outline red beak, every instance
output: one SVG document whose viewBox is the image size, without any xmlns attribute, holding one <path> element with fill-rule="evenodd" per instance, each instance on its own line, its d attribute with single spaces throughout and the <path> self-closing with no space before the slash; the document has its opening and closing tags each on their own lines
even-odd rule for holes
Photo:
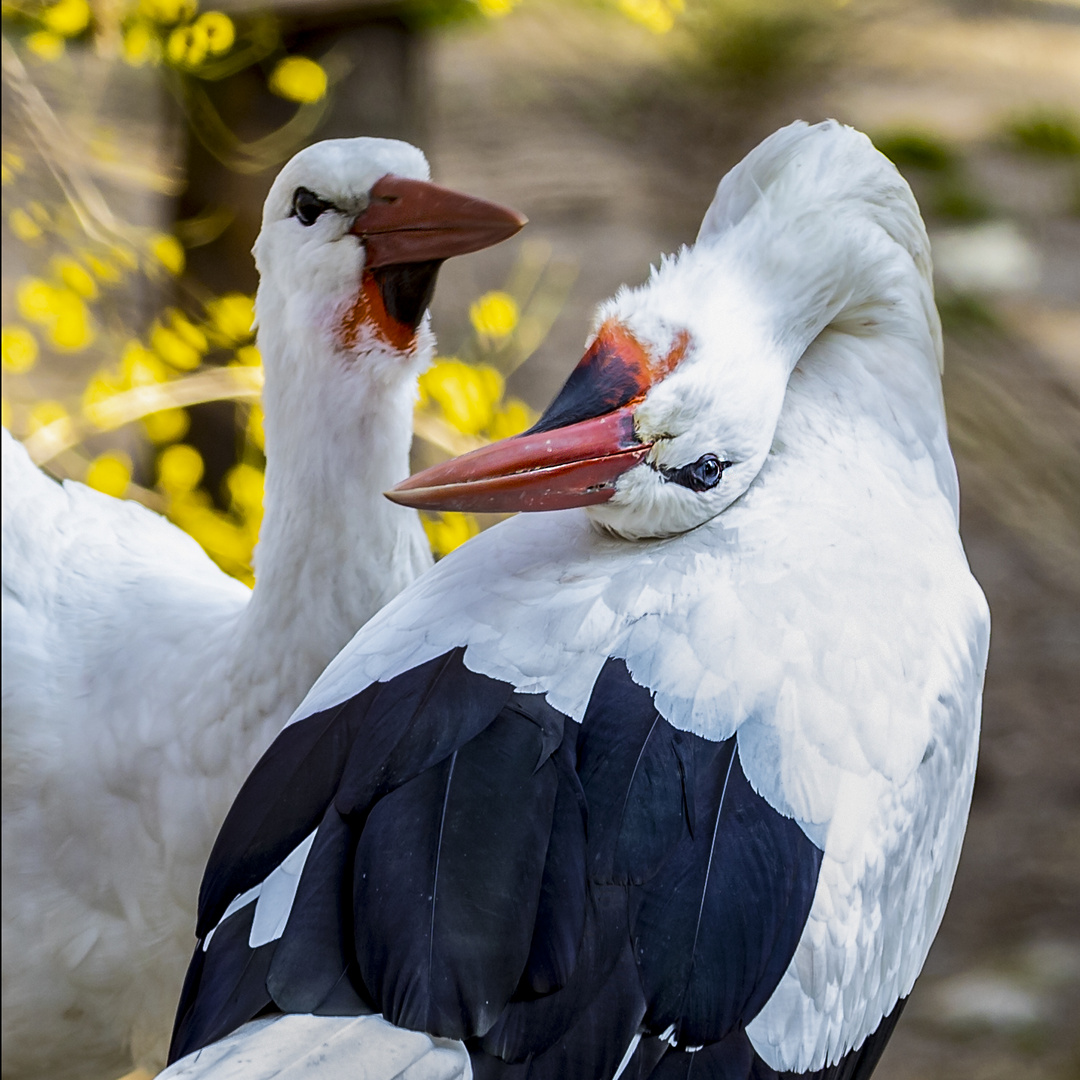
<svg viewBox="0 0 1080 1080">
<path fill-rule="evenodd" d="M 441 260 L 483 249 L 505 240 L 520 230 L 528 219 L 516 211 L 427 182 L 388 175 L 378 180 L 371 190 L 371 203 L 356 218 L 350 231 L 364 241 L 366 248 L 365 269 Z"/>
<path fill-rule="evenodd" d="M 605 502 L 613 496 L 617 477 L 642 461 L 652 445 L 636 438 L 632 414 L 652 384 L 671 370 L 686 348 L 683 338 L 661 365 L 651 362 L 644 348 L 623 327 L 610 322 L 602 327 L 594 342 L 538 423 L 528 432 L 485 447 L 417 473 L 386 494 L 392 501 L 419 509 L 446 511 L 495 512 L 554 510 Z"/>
</svg>

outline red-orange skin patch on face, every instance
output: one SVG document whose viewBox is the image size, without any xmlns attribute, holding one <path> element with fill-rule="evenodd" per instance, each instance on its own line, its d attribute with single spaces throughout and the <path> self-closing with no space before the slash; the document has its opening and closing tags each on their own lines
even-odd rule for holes
<svg viewBox="0 0 1080 1080">
<path fill-rule="evenodd" d="M 621 369 L 619 381 L 632 380 L 641 391 L 633 400 L 641 400 L 652 386 L 670 374 L 684 357 L 690 342 L 690 334 L 684 330 L 679 332 L 672 347 L 665 356 L 655 359 L 630 331 L 617 320 L 611 319 L 602 324 L 581 365 L 595 364 L 599 367 L 616 361 Z"/>
<path fill-rule="evenodd" d="M 399 352 L 410 352 L 415 345 L 416 333 L 414 328 L 395 319 L 387 312 L 378 283 L 370 271 L 364 270 L 361 276 L 361 286 L 354 304 L 345 313 L 340 326 L 340 341 L 345 348 L 354 348 L 360 340 L 363 328 L 370 328 L 377 340 Z"/>
<path fill-rule="evenodd" d="M 690 339 L 685 332 L 679 334 L 673 346 L 663 358 L 655 361 L 644 346 L 617 320 L 609 320 L 602 325 L 586 353 L 532 431 L 537 432 L 549 431 L 640 403 L 652 387 L 672 370 L 683 357 Z"/>
</svg>

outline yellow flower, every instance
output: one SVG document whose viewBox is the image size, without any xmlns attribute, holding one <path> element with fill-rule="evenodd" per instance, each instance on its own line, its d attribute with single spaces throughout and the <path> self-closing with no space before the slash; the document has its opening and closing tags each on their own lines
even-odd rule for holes
<svg viewBox="0 0 1080 1080">
<path fill-rule="evenodd" d="M 187 411 L 181 408 L 172 408 L 153 413 L 143 418 L 142 422 L 148 438 L 155 444 L 163 444 L 175 442 L 184 437 L 189 429 L 190 425 L 190 417 Z"/>
<path fill-rule="evenodd" d="M 89 346 L 95 338 L 95 333 L 84 311 L 72 311 L 59 316 L 51 328 L 49 334 L 52 343 L 62 349 L 69 351 L 79 351 Z"/>
<path fill-rule="evenodd" d="M 37 56 L 42 59 L 50 62 L 58 59 L 65 52 L 65 42 L 63 37 L 49 31 L 42 30 L 29 34 L 25 40 L 26 47 Z"/>
<path fill-rule="evenodd" d="M 84 31 L 90 22 L 91 12 L 88 0 L 59 0 L 59 2 L 46 9 L 41 19 L 48 29 L 64 37 L 73 37 Z"/>
<path fill-rule="evenodd" d="M 16 291 L 17 305 L 24 318 L 45 325 L 54 344 L 66 350 L 80 350 L 89 344 L 95 336 L 88 311 L 81 297 L 69 288 L 52 286 L 40 279 L 27 277 L 20 282 Z"/>
<path fill-rule="evenodd" d="M 78 261 L 68 256 L 57 256 L 51 263 L 53 271 L 63 282 L 70 289 L 82 297 L 89 299 L 96 298 L 98 291 L 97 286 L 92 276 Z"/>
<path fill-rule="evenodd" d="M 70 351 L 78 351 L 88 346 L 94 339 L 95 334 L 86 305 L 76 293 L 66 288 L 54 289 L 54 315 L 49 328 L 50 339 L 57 347 Z"/>
<path fill-rule="evenodd" d="M 497 18 L 502 17 L 510 13 L 520 0 L 476 0 L 477 5 L 485 16 L 492 18 Z"/>
<path fill-rule="evenodd" d="M 201 28 L 206 37 L 207 49 L 211 55 L 221 55 L 227 53 L 234 43 L 235 39 L 235 30 L 232 20 L 222 12 L 216 11 L 211 11 L 205 13 L 198 18 L 195 25 Z"/>
<path fill-rule="evenodd" d="M 153 328 L 150 338 L 151 347 L 162 359 L 179 370 L 192 370 L 201 364 L 201 352 L 174 330 L 158 325 Z"/>
<path fill-rule="evenodd" d="M 448 554 L 479 532 L 478 522 L 472 515 L 454 512 L 437 515 L 421 514 L 421 522 L 431 548 L 436 558 L 441 558 Z"/>
<path fill-rule="evenodd" d="M 183 272 L 186 262 L 183 246 L 177 238 L 169 234 L 158 234 L 151 239 L 150 250 L 156 259 L 172 274 L 179 275 Z"/>
<path fill-rule="evenodd" d="M 226 475 L 226 483 L 232 498 L 244 512 L 249 514 L 253 512 L 261 513 L 264 485 L 264 476 L 262 471 L 250 465 L 242 463 L 232 468 Z"/>
<path fill-rule="evenodd" d="M 261 405 L 256 404 L 251 407 L 247 424 L 247 434 L 249 439 L 261 450 L 265 449 L 264 415 Z"/>
<path fill-rule="evenodd" d="M 536 418 L 535 414 L 526 403 L 517 398 L 511 398 L 496 413 L 487 433 L 493 441 L 517 435 L 531 426 Z"/>
<path fill-rule="evenodd" d="M 5 150 L 0 157 L 4 165 L 10 169 L 15 174 L 21 173 L 25 168 L 25 161 L 21 155 L 13 151 Z"/>
<path fill-rule="evenodd" d="M 158 485 L 168 494 L 173 495 L 191 491 L 197 486 L 202 478 L 204 470 L 203 460 L 197 449 L 187 444 L 177 443 L 166 448 L 158 457 Z"/>
<path fill-rule="evenodd" d="M 26 319 L 40 323 L 49 322 L 55 310 L 55 289 L 39 278 L 27 277 L 20 281 L 16 290 L 16 300 L 19 311 Z"/>
<path fill-rule="evenodd" d="M 209 346 L 207 336 L 200 328 L 196 326 L 178 309 L 172 308 L 167 311 L 174 331 L 183 338 L 185 342 L 201 353 L 205 353 Z"/>
<path fill-rule="evenodd" d="M 618 0 L 618 7 L 623 14 L 642 25 L 654 33 L 660 35 L 668 33 L 674 25 L 675 17 L 684 11 L 684 0 Z"/>
<path fill-rule="evenodd" d="M 483 295 L 471 305 L 469 312 L 470 319 L 477 334 L 483 337 L 499 340 L 508 337 L 515 329 L 519 320 L 519 308 L 513 297 L 503 291 L 492 291 Z"/>
<path fill-rule="evenodd" d="M 82 394 L 82 409 L 87 418 L 97 427 L 105 428 L 111 425 L 107 409 L 102 407 L 122 389 L 108 371 L 100 371 L 89 380 Z"/>
<path fill-rule="evenodd" d="M 164 24 L 172 24 L 191 17 L 195 14 L 197 7 L 197 0 L 140 0 L 139 9 L 142 14 L 153 21 Z"/>
<path fill-rule="evenodd" d="M 327 77 L 323 68 L 317 62 L 305 57 L 293 56 L 284 58 L 276 65 L 269 79 L 269 88 L 275 94 L 283 98 L 300 103 L 313 103 L 319 100 L 327 93 Z"/>
<path fill-rule="evenodd" d="M 0 331 L 0 353 L 3 369 L 13 373 L 24 373 L 34 366 L 39 351 L 36 340 L 30 331 L 20 326 L 7 326 Z"/>
<path fill-rule="evenodd" d="M 108 452 L 100 455 L 92 461 L 87 471 L 85 482 L 89 487 L 109 495 L 119 498 L 125 494 L 132 478 L 132 467 L 130 458 L 125 454 L 117 452 Z"/>
<path fill-rule="evenodd" d="M 261 365 L 261 354 L 256 345 L 245 345 L 236 349 L 234 358 L 234 362 L 242 366 L 257 366 Z"/>
<path fill-rule="evenodd" d="M 485 365 L 470 365 L 455 359 L 439 361 L 420 377 L 421 400 L 432 399 L 439 406 L 449 423 L 463 433 L 476 434 L 487 428 L 493 419 L 495 406 L 502 396 L 505 381 L 498 371 Z"/>
<path fill-rule="evenodd" d="M 248 529 L 233 522 L 228 517 L 213 509 L 204 491 L 170 493 L 168 512 L 171 519 L 198 542 L 223 570 L 251 585 L 252 579 L 250 567 L 253 538 Z"/>
<path fill-rule="evenodd" d="M 211 301 L 205 306 L 212 326 L 229 341 L 239 343 L 250 338 L 255 314 L 253 298 L 242 293 L 229 293 Z"/>
<path fill-rule="evenodd" d="M 159 357 L 136 340 L 128 341 L 122 354 L 120 366 L 122 383 L 127 387 L 133 387 L 151 385 L 167 381 L 169 375 L 167 370 Z"/>
<path fill-rule="evenodd" d="M 166 55 L 173 64 L 191 67 L 196 67 L 204 61 L 209 51 L 210 42 L 206 29 L 198 23 L 175 28 L 170 34 L 166 46 Z"/>
<path fill-rule="evenodd" d="M 157 51 L 157 39 L 150 26 L 144 22 L 136 22 L 125 29 L 122 42 L 123 58 L 129 65 L 137 67 L 155 58 Z"/>
<path fill-rule="evenodd" d="M 32 433 L 45 426 L 68 418 L 67 410 L 60 402 L 53 400 L 46 400 L 38 403 L 31 409 L 28 420 L 28 429 Z"/>
<path fill-rule="evenodd" d="M 42 236 L 42 229 L 25 210 L 18 208 L 9 213 L 9 226 L 17 238 L 27 243 L 34 242 Z"/>
</svg>

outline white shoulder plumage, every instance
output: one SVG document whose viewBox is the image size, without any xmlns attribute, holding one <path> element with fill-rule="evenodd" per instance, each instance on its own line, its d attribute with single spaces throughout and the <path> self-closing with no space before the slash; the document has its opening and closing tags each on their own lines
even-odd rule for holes
<svg viewBox="0 0 1080 1080">
<path fill-rule="evenodd" d="M 377 1016 L 341 1017 L 290 1014 L 252 1021 L 222 1040 L 182 1058 L 160 1075 L 158 1080 L 314 1080 L 472 1080 L 472 1071 L 467 1051 L 462 1043 L 396 1027 Z"/>
<path fill-rule="evenodd" d="M 195 541 L 155 513 L 135 503 L 111 498 L 75 482 L 55 483 L 34 466 L 22 446 L 3 431 L 3 691 L 6 770 L 9 736 L 18 740 L 20 729 L 55 713 L 58 702 L 87 693 L 82 678 L 71 682 L 79 670 L 90 669 L 103 681 L 122 679 L 162 627 L 177 631 L 173 616 L 208 605 L 217 617 L 236 613 L 245 603 L 250 591 L 220 571 Z"/>
</svg>

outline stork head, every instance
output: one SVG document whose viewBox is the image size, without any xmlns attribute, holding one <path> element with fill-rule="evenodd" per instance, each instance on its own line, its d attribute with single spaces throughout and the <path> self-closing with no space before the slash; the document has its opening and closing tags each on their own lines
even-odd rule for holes
<svg viewBox="0 0 1080 1080">
<path fill-rule="evenodd" d="M 261 279 L 257 307 L 261 329 L 273 324 L 275 338 L 295 342 L 314 339 L 327 352 L 346 362 L 363 356 L 390 374 L 415 370 L 415 362 L 431 339 L 424 320 L 439 268 L 445 259 L 493 245 L 517 232 L 526 220 L 514 211 L 430 183 L 427 161 L 420 150 L 399 140 L 356 138 L 324 141 L 302 150 L 281 170 L 265 202 L 262 227 L 254 252 Z"/>
<path fill-rule="evenodd" d="M 783 398 L 786 375 L 779 363 L 739 365 L 742 350 L 760 346 L 760 339 L 749 333 L 742 343 L 734 333 L 724 360 L 712 355 L 696 331 L 700 319 L 659 320 L 639 292 L 626 292 L 601 309 L 602 321 L 583 358 L 532 430 L 414 475 L 388 494 L 395 501 L 418 508 L 508 512 L 588 506 L 593 519 L 605 529 L 627 538 L 662 537 L 684 532 L 718 515 L 747 489 L 766 458 Z"/>
</svg>

